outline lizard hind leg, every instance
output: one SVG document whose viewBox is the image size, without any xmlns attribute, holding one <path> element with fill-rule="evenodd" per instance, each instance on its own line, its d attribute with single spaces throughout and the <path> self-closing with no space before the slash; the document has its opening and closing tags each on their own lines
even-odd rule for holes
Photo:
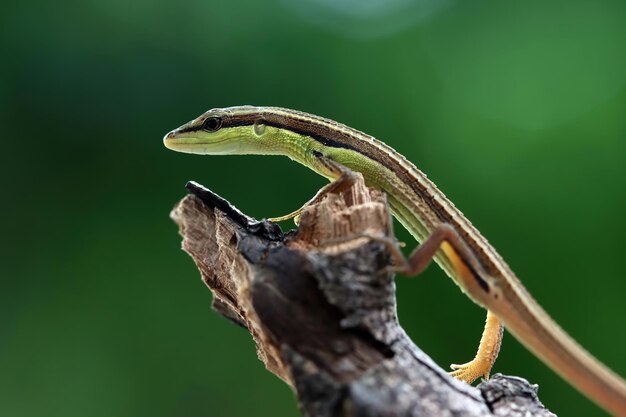
<svg viewBox="0 0 626 417">
<path fill-rule="evenodd" d="M 457 262 L 453 263 L 456 269 L 472 271 L 466 267 L 470 265 L 474 271 L 481 271 L 481 266 L 453 227 L 445 223 L 436 228 L 426 240 L 416 248 L 409 258 L 405 259 L 399 249 L 391 243 L 387 244 L 395 262 L 396 269 L 405 275 L 412 276 L 419 274 L 428 266 L 438 250 L 443 249 L 445 253 L 452 254 Z M 488 310 L 484 329 L 477 353 L 473 360 L 467 363 L 459 365 L 451 365 L 453 370 L 450 374 L 456 378 L 471 383 L 482 376 L 487 379 L 498 355 L 500 348 L 504 329 L 502 324 L 495 314 Z"/>
<path fill-rule="evenodd" d="M 494 364 L 499 352 L 503 335 L 503 326 L 499 319 L 490 311 L 488 310 L 485 325 L 477 353 L 473 360 L 467 363 L 459 365 L 453 363 L 451 367 L 454 371 L 450 372 L 451 376 L 464 381 L 470 384 L 480 377 L 484 377 L 485 379 L 489 379 L 489 373 Z"/>
</svg>

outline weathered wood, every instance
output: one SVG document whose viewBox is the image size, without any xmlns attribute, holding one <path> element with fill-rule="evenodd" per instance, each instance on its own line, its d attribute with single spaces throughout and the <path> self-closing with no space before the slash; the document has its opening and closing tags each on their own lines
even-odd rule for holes
<svg viewBox="0 0 626 417">
<path fill-rule="evenodd" d="M 391 222 L 384 194 L 365 187 L 361 178 L 349 191 L 340 195 L 328 194 L 320 203 L 306 208 L 297 230 L 285 236 L 275 224 L 250 218 L 216 195 L 194 183 L 187 185 L 193 194 L 183 198 L 170 215 L 179 226 L 184 248 L 194 260 L 205 282 L 214 295 L 213 307 L 217 312 L 249 330 L 256 344 L 258 355 L 268 369 L 293 387 L 304 416 L 332 416 L 553 416 L 537 399 L 535 386 L 520 378 L 497 375 L 475 388 L 452 378 L 414 345 L 397 321 L 394 279 L 388 268 L 389 256 L 383 244 L 364 238 L 363 234 L 392 237 Z"/>
</svg>

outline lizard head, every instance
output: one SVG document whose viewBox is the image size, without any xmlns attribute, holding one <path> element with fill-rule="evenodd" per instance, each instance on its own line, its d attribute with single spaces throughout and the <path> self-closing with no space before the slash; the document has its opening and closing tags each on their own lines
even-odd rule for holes
<svg viewBox="0 0 626 417">
<path fill-rule="evenodd" d="M 211 109 L 197 118 L 166 134 L 163 140 L 165 146 L 172 150 L 186 153 L 212 155 L 229 154 L 254 154 L 273 153 L 271 148 L 272 142 L 265 139 L 265 127 L 262 110 L 258 107 L 248 106 L 240 106 L 220 109 Z"/>
</svg>

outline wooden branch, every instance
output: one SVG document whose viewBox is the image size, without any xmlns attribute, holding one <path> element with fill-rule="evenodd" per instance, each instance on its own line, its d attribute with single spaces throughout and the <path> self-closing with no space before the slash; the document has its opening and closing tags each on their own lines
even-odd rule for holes
<svg viewBox="0 0 626 417">
<path fill-rule="evenodd" d="M 213 307 L 219 313 L 248 330 L 255 341 L 258 355 L 269 370 L 290 385 L 295 391 L 303 414 L 307 416 L 478 416 L 554 416 L 539 401 L 536 394 L 537 387 L 520 378 L 496 375 L 476 388 L 451 378 L 410 340 L 397 321 L 394 279 L 387 269 L 390 259 L 384 245 L 359 236 L 366 234 L 392 237 L 391 221 L 384 194 L 366 187 L 361 179 L 349 190 L 341 195 L 329 194 L 319 203 L 306 208 L 297 230 L 284 236 L 277 225 L 264 221 L 257 221 L 243 214 L 226 201 L 195 183 L 188 183 L 188 189 L 194 194 L 183 198 L 170 215 L 179 226 L 184 248 L 192 257 L 213 294 Z"/>
</svg>

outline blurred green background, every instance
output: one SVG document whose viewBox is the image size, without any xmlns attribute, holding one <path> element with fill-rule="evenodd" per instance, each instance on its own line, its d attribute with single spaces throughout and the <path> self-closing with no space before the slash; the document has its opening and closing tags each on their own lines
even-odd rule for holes
<svg viewBox="0 0 626 417">
<path fill-rule="evenodd" d="M 201 157 L 170 152 L 162 146 L 162 135 L 210 108 L 244 104 L 285 106 L 330 117 L 383 139 L 421 167 L 492 242 L 540 302 L 580 342 L 619 373 L 626 376 L 626 274 L 624 270 L 626 222 L 626 7 L 623 1 L 446 1 L 420 0 L 120 1 L 7 1 L 0 6 L 2 55 L 0 97 L 2 124 L 2 246 L 0 310 L 0 416 L 299 416 L 292 392 L 257 361 L 250 335 L 210 311 L 210 296 L 190 258 L 180 250 L 180 239 L 168 213 L 183 194 L 186 180 L 197 179 L 257 218 L 288 213 L 310 197 L 325 181 L 281 157 Z M 472 359 L 482 328 L 485 313 L 466 299 L 441 271 L 433 267 L 418 279 L 398 280 L 399 315 L 403 325 L 414 340 L 441 365 Z M 539 385 L 542 401 L 561 416 L 604 415 L 507 335 L 494 371 L 522 376 Z M 398 230 L 400 238 L 414 245 L 407 233 Z"/>
</svg>

